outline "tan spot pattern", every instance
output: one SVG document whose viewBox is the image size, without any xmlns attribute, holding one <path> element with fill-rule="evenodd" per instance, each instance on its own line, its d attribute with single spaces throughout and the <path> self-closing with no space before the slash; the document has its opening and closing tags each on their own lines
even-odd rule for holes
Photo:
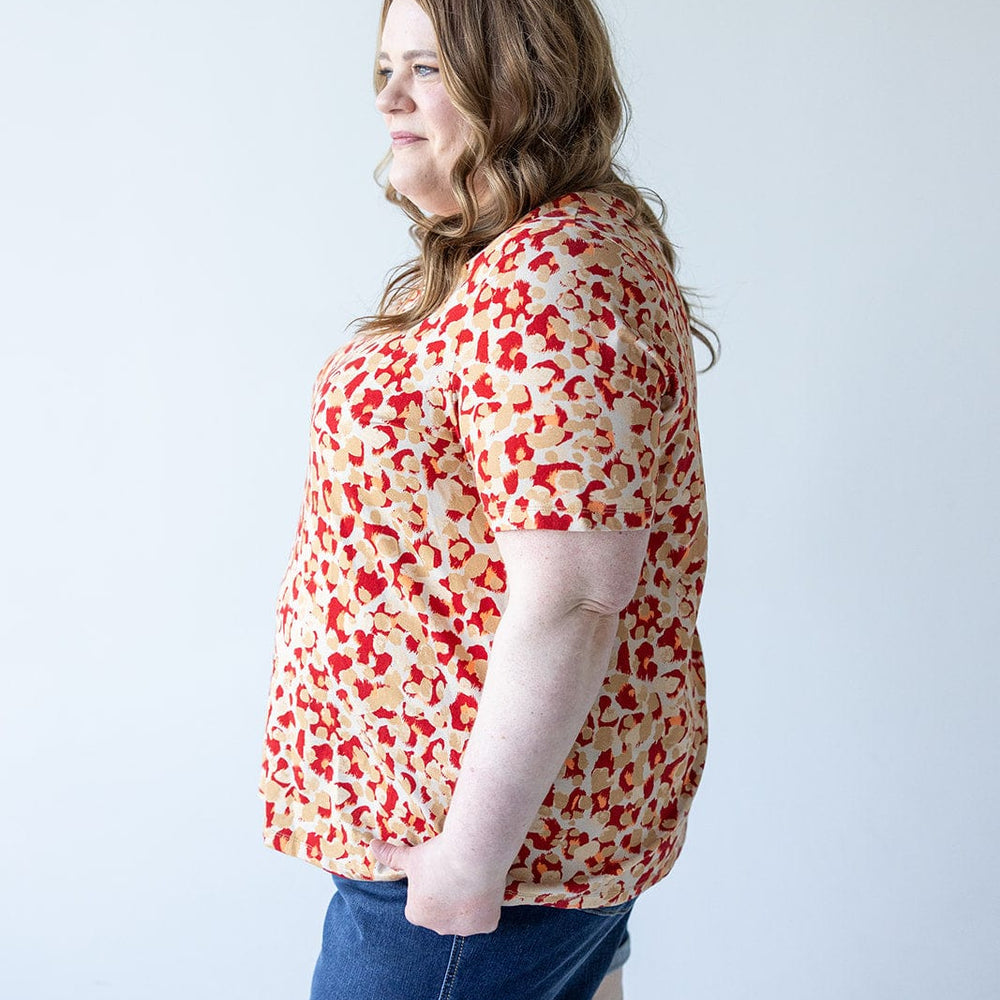
<svg viewBox="0 0 1000 1000">
<path fill-rule="evenodd" d="M 348 342 L 329 357 L 314 384 L 309 464 L 295 541 L 279 592 L 274 660 L 260 789 L 266 804 L 265 839 L 274 848 L 351 879 L 400 877 L 376 871 L 369 847 L 372 836 L 415 844 L 440 832 L 475 715 L 491 643 L 504 604 L 505 574 L 494 532 L 522 528 L 593 530 L 652 526 L 648 553 L 635 596 L 623 613 L 605 684 L 509 873 L 505 900 L 577 908 L 623 902 L 666 876 L 682 848 L 689 809 L 703 770 L 707 737 L 704 668 L 695 622 L 705 569 L 707 531 L 689 327 L 676 286 L 657 245 L 629 221 L 623 202 L 585 191 L 542 205 L 468 263 L 462 284 L 438 312 L 414 330 L 380 339 Z"/>
</svg>

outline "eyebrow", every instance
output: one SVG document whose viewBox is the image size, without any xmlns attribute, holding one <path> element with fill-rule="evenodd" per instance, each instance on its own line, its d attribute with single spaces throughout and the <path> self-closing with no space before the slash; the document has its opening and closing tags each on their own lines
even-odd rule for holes
<svg viewBox="0 0 1000 1000">
<path fill-rule="evenodd" d="M 438 53 L 433 50 L 425 49 L 427 50 L 409 50 L 403 53 L 402 57 L 403 61 L 410 61 L 416 58 L 429 58 L 438 59 Z M 377 58 L 391 61 L 389 55 L 383 51 L 378 53 Z"/>
</svg>

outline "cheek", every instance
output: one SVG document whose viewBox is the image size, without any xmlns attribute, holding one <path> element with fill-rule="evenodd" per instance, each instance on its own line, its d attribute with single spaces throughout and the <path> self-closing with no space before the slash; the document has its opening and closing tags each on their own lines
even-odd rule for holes
<svg viewBox="0 0 1000 1000">
<path fill-rule="evenodd" d="M 468 129 L 467 124 L 449 99 L 445 98 L 437 104 L 434 110 L 434 116 L 439 147 L 443 151 L 447 150 L 456 157 L 465 144 L 465 139 Z"/>
</svg>

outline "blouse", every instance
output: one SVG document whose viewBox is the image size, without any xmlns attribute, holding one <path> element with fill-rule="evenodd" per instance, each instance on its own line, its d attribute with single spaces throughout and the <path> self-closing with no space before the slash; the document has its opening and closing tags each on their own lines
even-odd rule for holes
<svg viewBox="0 0 1000 1000">
<path fill-rule="evenodd" d="M 585 909 L 627 901 L 667 875 L 679 855 L 706 754 L 705 674 L 696 618 L 706 568 L 707 522 L 696 410 L 696 375 L 687 313 L 660 246 L 631 216 L 627 204 L 605 193 L 578 191 L 537 207 L 468 262 L 454 294 L 431 316 L 407 332 L 349 340 L 326 360 L 314 381 L 307 476 L 292 552 L 280 586 L 260 793 L 265 801 L 265 843 L 345 878 L 385 880 L 404 877 L 378 863 L 368 848 L 372 837 L 414 845 L 441 833 L 488 667 L 491 642 L 505 604 L 505 572 L 494 534 L 515 529 L 604 530 L 650 527 L 648 549 L 635 594 L 622 613 L 602 689 L 509 870 L 503 902 Z"/>
</svg>

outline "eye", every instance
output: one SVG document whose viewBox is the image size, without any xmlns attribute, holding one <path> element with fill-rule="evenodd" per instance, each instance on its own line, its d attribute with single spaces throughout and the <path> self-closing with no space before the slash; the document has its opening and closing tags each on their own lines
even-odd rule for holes
<svg viewBox="0 0 1000 1000">
<path fill-rule="evenodd" d="M 388 80 L 392 74 L 392 70 L 387 68 L 380 68 L 376 70 L 376 75 L 381 76 L 384 80 Z"/>
<path fill-rule="evenodd" d="M 424 65 L 415 64 L 413 68 L 414 73 L 419 77 L 427 77 L 438 72 L 438 68 Z"/>
</svg>

